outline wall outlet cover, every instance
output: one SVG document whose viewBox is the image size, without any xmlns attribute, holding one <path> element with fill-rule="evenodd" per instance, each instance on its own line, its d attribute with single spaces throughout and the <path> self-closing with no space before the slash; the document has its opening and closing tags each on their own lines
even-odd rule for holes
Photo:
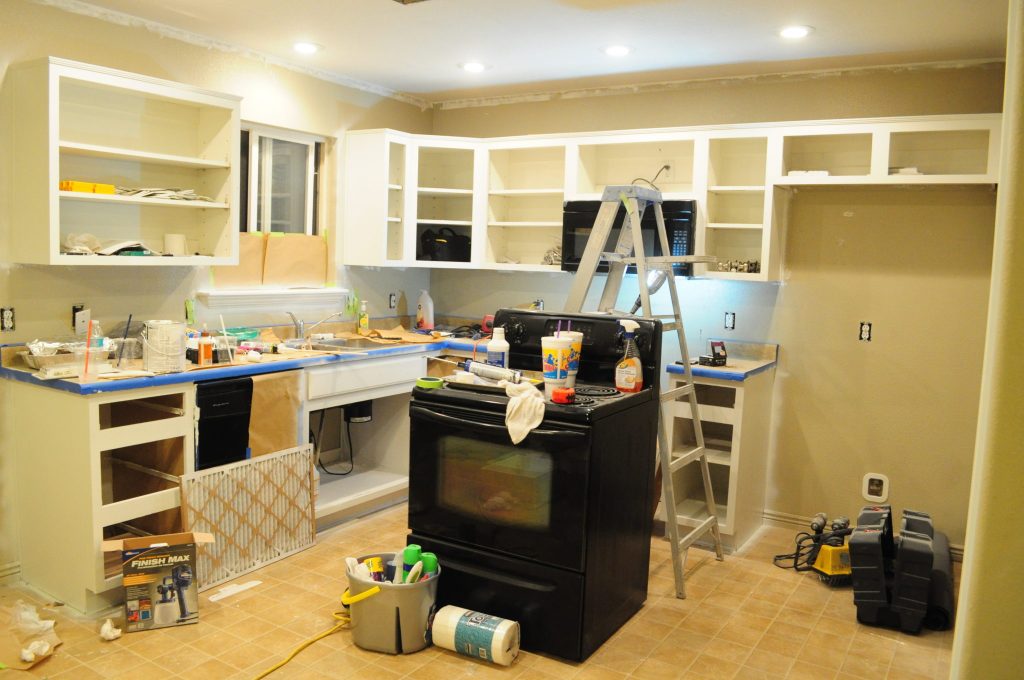
<svg viewBox="0 0 1024 680">
<path fill-rule="evenodd" d="M 875 503 L 883 503 L 888 499 L 889 493 L 889 481 L 886 475 L 878 473 L 868 473 L 864 475 L 862 482 L 862 495 L 865 500 Z"/>
<path fill-rule="evenodd" d="M 727 330 L 735 330 L 735 320 L 736 314 L 732 312 L 726 312 L 724 319 L 724 328 Z"/>
<path fill-rule="evenodd" d="M 13 307 L 0 308 L 0 331 L 11 331 L 15 330 L 15 311 Z"/>
<path fill-rule="evenodd" d="M 388 294 L 388 309 L 396 309 L 397 307 L 398 293 L 392 292 Z"/>
<path fill-rule="evenodd" d="M 872 328 L 872 324 L 869 322 L 860 322 L 859 327 L 859 340 L 864 341 L 871 341 Z"/>
<path fill-rule="evenodd" d="M 87 332 L 89 322 L 91 318 L 91 309 L 84 309 L 76 313 L 74 326 L 76 335 L 84 336 Z"/>
</svg>

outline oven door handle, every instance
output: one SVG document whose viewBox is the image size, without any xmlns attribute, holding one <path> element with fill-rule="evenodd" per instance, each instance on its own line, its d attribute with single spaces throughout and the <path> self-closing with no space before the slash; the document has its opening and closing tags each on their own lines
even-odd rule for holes
<svg viewBox="0 0 1024 680">
<path fill-rule="evenodd" d="M 415 405 L 410 408 L 412 416 L 419 417 L 438 423 L 464 429 L 471 429 L 491 433 L 507 433 L 507 427 L 474 420 L 459 418 Z M 574 439 L 579 439 L 587 436 L 584 432 L 573 430 L 538 429 L 532 429 L 529 436 L 539 436 L 547 438 Z"/>
<path fill-rule="evenodd" d="M 530 581 L 514 576 L 488 569 L 484 570 L 466 563 L 447 558 L 443 560 L 442 569 L 446 567 L 453 568 L 485 580 L 500 582 L 516 588 L 544 593 L 555 591 L 555 585 Z"/>
</svg>

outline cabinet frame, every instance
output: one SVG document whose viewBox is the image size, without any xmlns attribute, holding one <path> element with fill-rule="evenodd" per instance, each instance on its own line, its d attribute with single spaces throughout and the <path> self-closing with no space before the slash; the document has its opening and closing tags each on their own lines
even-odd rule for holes
<svg viewBox="0 0 1024 680">
<path fill-rule="evenodd" d="M 10 261 L 23 263 L 118 266 L 165 266 L 226 265 L 238 263 L 238 221 L 239 97 L 145 76 L 52 57 L 11 67 L 5 85 L 12 112 L 12 181 L 11 224 L 37 226 L 12 232 Z M 64 254 L 59 250 L 63 232 L 90 232 L 90 226 L 120 222 L 121 226 L 96 233 L 101 240 L 144 240 L 151 249 L 163 250 L 163 233 L 183 233 L 209 255 L 174 257 L 128 257 Z M 107 177 L 134 177 L 136 186 L 151 186 L 146 177 L 172 177 L 180 186 L 214 194 L 211 201 L 176 201 L 60 191 L 59 181 L 65 179 L 111 183 Z M 87 107 L 74 88 L 109 92 L 110 104 L 99 102 L 94 107 L 134 125 L 90 130 L 90 113 L 74 109 Z M 64 177 L 63 162 L 76 171 L 95 175 Z M 134 106 L 118 108 L 118 101 Z"/>
<path fill-rule="evenodd" d="M 342 229 L 346 236 L 339 264 L 356 265 L 531 271 L 561 271 L 557 265 L 502 263 L 487 234 L 490 228 L 524 230 L 533 227 L 538 235 L 554 228 L 555 220 L 525 220 L 506 225 L 492 219 L 492 196 L 516 196 L 517 189 L 491 191 L 490 154 L 510 153 L 516 149 L 564 149 L 564 178 L 561 187 L 524 187 L 519 195 L 557 196 L 560 188 L 563 200 L 599 200 L 587 170 L 601 165 L 594 157 L 602 151 L 627 157 L 634 152 L 645 152 L 630 162 L 637 167 L 650 167 L 652 176 L 664 160 L 686 165 L 658 179 L 665 200 L 696 199 L 695 254 L 734 259 L 729 252 L 759 255 L 760 272 L 718 271 L 714 265 L 696 264 L 695 277 L 756 281 L 782 280 L 785 231 L 792 188 L 803 186 L 908 186 L 998 183 L 1001 113 L 890 118 L 832 120 L 533 135 L 480 139 L 409 134 L 388 130 L 352 131 L 347 136 L 345 218 Z M 389 183 L 382 169 L 382 141 L 368 143 L 365 139 L 400 140 L 406 145 L 406 189 L 418 185 L 415 171 L 418 147 L 475 148 L 471 222 L 472 254 L 469 262 L 416 261 L 416 204 L 407 190 L 401 222 L 404 254 L 399 259 L 389 258 L 381 244 L 356 244 L 360 238 L 379 233 L 387 218 L 387 202 L 378 188 Z M 762 184 L 710 184 L 715 146 L 764 139 Z M 865 172 L 845 175 L 789 175 L 786 168 L 787 152 L 802 145 L 807 166 L 819 157 L 822 163 L 841 163 L 847 137 L 855 141 L 852 149 Z M 890 165 L 904 156 L 926 167 L 940 152 L 943 138 L 963 148 L 952 149 L 969 171 L 944 174 L 890 174 Z M 760 214 L 742 222 L 710 221 L 709 200 L 727 201 L 753 195 L 762 196 Z M 600 175 L 608 182 L 628 184 L 634 179 L 629 172 L 619 177 Z"/>
</svg>

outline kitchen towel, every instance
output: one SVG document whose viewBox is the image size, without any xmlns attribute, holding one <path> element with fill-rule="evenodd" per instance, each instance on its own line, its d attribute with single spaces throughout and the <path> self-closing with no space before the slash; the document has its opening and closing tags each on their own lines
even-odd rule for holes
<svg viewBox="0 0 1024 680">
<path fill-rule="evenodd" d="M 506 425 L 513 444 L 518 444 L 536 427 L 542 422 L 544 414 L 544 399 L 542 394 L 533 384 L 526 382 L 515 384 L 502 380 L 499 385 L 503 386 L 509 399 L 506 410 Z"/>
</svg>

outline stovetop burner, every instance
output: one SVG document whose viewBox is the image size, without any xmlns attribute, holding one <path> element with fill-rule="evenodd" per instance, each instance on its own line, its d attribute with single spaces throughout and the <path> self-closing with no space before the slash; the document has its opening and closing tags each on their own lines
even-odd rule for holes
<svg viewBox="0 0 1024 680">
<path fill-rule="evenodd" d="M 590 406 L 596 403 L 597 399 L 591 397 L 585 396 L 581 396 L 577 393 L 572 404 L 574 406 Z"/>
<path fill-rule="evenodd" d="M 591 398 L 589 403 L 593 403 L 596 400 L 592 398 L 602 398 L 614 396 L 621 394 L 613 387 L 609 386 L 587 385 L 580 385 L 575 387 L 576 403 L 581 405 L 581 397 L 587 398 Z"/>
</svg>

